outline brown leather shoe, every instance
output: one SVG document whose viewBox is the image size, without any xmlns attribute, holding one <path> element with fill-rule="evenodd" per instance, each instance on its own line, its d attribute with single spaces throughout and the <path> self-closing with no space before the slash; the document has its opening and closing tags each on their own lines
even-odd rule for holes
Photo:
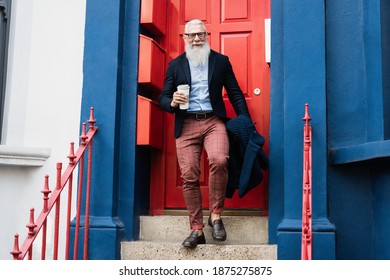
<svg viewBox="0 0 390 280">
<path fill-rule="evenodd" d="M 202 231 L 202 235 L 198 236 L 198 230 L 193 230 L 189 236 L 183 241 L 182 245 L 185 247 L 193 249 L 197 247 L 198 244 L 206 244 L 205 236 L 204 235 Z"/>
<path fill-rule="evenodd" d="M 212 236 L 215 241 L 225 241 L 227 237 L 227 236 L 223 223 L 221 219 L 217 219 L 212 222 L 211 216 L 209 216 L 208 223 L 212 228 Z"/>
</svg>

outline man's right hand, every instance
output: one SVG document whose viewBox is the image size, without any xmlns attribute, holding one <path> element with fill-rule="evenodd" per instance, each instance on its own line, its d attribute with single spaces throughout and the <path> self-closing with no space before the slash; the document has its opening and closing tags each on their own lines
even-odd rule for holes
<svg viewBox="0 0 390 280">
<path fill-rule="evenodd" d="M 175 92 L 174 92 L 172 101 L 171 102 L 171 107 L 175 108 L 179 106 L 181 104 L 185 104 L 187 102 L 187 98 L 182 92 L 178 91 L 177 91 Z"/>
</svg>

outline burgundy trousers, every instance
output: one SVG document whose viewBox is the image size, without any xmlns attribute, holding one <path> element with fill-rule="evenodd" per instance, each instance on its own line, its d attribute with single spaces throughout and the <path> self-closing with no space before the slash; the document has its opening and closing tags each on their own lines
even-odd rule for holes
<svg viewBox="0 0 390 280">
<path fill-rule="evenodd" d="M 218 117 L 214 116 L 204 120 L 185 119 L 180 135 L 176 140 L 177 157 L 183 180 L 183 192 L 189 216 L 191 230 L 203 228 L 202 196 L 200 188 L 200 163 L 203 147 L 207 154 L 210 169 L 209 176 L 209 211 L 215 213 L 221 213 L 224 209 L 224 203 L 228 178 L 229 141 L 225 125 Z"/>
</svg>

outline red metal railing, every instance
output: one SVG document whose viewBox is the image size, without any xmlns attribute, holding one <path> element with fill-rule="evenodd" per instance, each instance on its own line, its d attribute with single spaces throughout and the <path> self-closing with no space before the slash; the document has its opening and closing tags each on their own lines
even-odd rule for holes
<svg viewBox="0 0 390 280">
<path fill-rule="evenodd" d="M 79 167 L 78 188 L 76 203 L 76 209 L 73 259 L 77 259 L 78 246 L 80 233 L 81 211 L 83 187 L 85 156 L 85 152 L 87 149 L 87 175 L 85 195 L 85 217 L 83 253 L 83 259 L 88 259 L 88 246 L 89 216 L 91 179 L 92 157 L 92 140 L 98 128 L 95 126 L 94 109 L 90 108 L 89 129 L 86 133 L 86 123 L 83 122 L 80 145 L 75 154 L 74 149 L 74 142 L 70 144 L 69 164 L 62 174 L 62 163 L 57 163 L 56 184 L 54 191 L 49 190 L 49 175 L 45 176 L 44 188 L 41 192 L 43 193 L 43 208 L 36 221 L 34 221 L 34 216 L 35 210 L 31 208 L 29 222 L 26 226 L 28 229 L 28 235 L 19 250 L 19 235 L 15 233 L 13 251 L 9 252 L 13 255 L 13 260 L 21 260 L 25 259 L 27 254 L 28 261 L 33 259 L 33 244 L 40 232 L 42 237 L 41 252 L 41 259 L 46 260 L 48 226 L 47 224 L 49 215 L 54 208 L 53 252 L 53 259 L 57 261 L 58 257 L 60 227 L 61 201 L 61 195 L 66 186 L 68 186 L 68 190 L 66 210 L 65 254 L 64 259 L 69 259 L 70 239 L 70 230 L 73 189 L 73 173 L 77 166 Z"/>
<path fill-rule="evenodd" d="M 304 260 L 312 260 L 312 128 L 309 122 L 311 119 L 308 112 L 308 104 L 305 104 L 305 115 L 303 119 L 305 123 L 304 128 L 304 152 L 303 156 L 304 160 L 303 167 L 303 196 L 302 219 L 302 236 L 301 259 Z"/>
</svg>

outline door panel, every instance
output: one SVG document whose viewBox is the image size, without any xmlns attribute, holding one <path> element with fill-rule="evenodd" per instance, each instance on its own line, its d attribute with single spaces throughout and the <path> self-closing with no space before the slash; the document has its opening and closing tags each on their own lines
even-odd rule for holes
<svg viewBox="0 0 390 280">
<path fill-rule="evenodd" d="M 265 59 L 264 32 L 264 19 L 269 17 L 269 0 L 170 0 L 170 5 L 168 15 L 167 58 L 168 62 L 184 51 L 184 44 L 179 35 L 183 32 L 185 23 L 190 20 L 196 18 L 202 19 L 206 24 L 207 30 L 210 34 L 209 41 L 211 48 L 228 56 L 231 62 L 239 84 L 244 94 L 253 120 L 259 133 L 269 140 L 269 104 L 270 72 Z M 175 154 L 175 140 L 173 136 L 173 117 L 166 117 L 165 143 L 166 158 L 165 167 L 165 208 L 186 208 L 182 192 L 182 184 Z M 238 198 L 237 194 L 231 199 L 226 199 L 225 208 L 244 209 L 260 209 L 267 215 L 268 203 L 268 175 L 265 171 L 262 183 L 242 198 Z M 208 209 L 208 165 L 206 152 L 202 155 L 201 170 L 201 186 L 204 208 Z M 229 117 L 234 117 L 235 114 L 224 90 L 223 94 Z M 268 140 L 263 149 L 268 155 Z M 260 89 L 260 95 L 253 94 L 256 88 Z"/>
<path fill-rule="evenodd" d="M 190 1 L 186 0 L 188 1 L 183 1 L 184 3 L 184 10 L 182 10 L 182 14 L 184 14 L 184 22 L 187 22 L 195 18 L 201 19 L 203 21 L 208 23 L 207 19 L 210 18 L 211 5 L 211 1 L 207 0 Z"/>
</svg>

